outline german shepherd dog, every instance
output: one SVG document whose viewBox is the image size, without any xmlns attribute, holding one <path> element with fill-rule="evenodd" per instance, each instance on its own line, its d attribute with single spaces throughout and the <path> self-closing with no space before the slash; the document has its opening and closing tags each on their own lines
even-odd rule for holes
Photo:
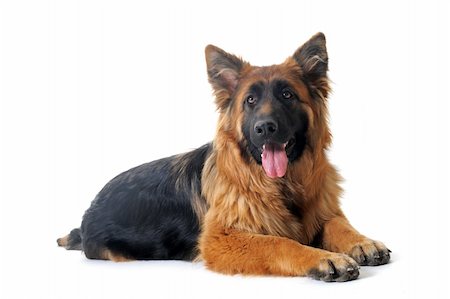
<svg viewBox="0 0 450 299">
<path fill-rule="evenodd" d="M 341 177 L 328 160 L 326 152 L 332 142 L 327 120 L 327 98 L 330 93 L 330 85 L 327 77 L 328 63 L 325 36 L 319 32 L 281 64 L 261 67 L 253 66 L 247 62 L 212 45 L 207 46 L 205 50 L 208 77 L 213 89 L 219 116 L 216 135 L 212 142 L 190 152 L 162 159 L 133 168 L 115 177 L 101 190 L 85 213 L 80 227 L 58 240 L 58 244 L 68 249 L 83 250 L 87 258 L 119 261 L 142 260 L 203 260 L 208 269 L 227 274 L 306 276 L 325 281 L 346 281 L 356 279 L 359 274 L 359 265 L 379 265 L 389 263 L 390 252 L 383 243 L 369 239 L 355 230 L 350 224 L 339 207 Z"/>
</svg>

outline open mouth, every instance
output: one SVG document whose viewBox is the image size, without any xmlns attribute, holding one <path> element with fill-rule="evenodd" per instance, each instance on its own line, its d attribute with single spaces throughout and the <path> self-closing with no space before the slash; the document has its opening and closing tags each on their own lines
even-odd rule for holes
<svg viewBox="0 0 450 299">
<path fill-rule="evenodd" d="M 282 143 L 267 142 L 262 146 L 261 153 L 262 165 L 265 172 L 270 178 L 282 177 L 286 174 L 288 162 L 289 161 L 288 157 L 295 143 L 295 139 L 291 138 L 288 142 Z"/>
</svg>

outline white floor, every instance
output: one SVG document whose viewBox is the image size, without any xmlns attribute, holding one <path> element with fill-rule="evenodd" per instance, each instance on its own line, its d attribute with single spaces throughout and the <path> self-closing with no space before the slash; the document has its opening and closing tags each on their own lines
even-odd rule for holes
<svg viewBox="0 0 450 299">
<path fill-rule="evenodd" d="M 202 263 L 193 264 L 188 262 L 168 261 L 159 261 L 119 263 L 87 260 L 80 252 L 74 251 L 69 252 L 55 246 L 48 256 L 52 257 L 47 266 L 31 273 L 35 277 L 29 278 L 30 272 L 24 267 L 14 269 L 19 276 L 23 272 L 24 279 L 16 279 L 5 284 L 0 290 L 1 298 L 128 298 L 238 298 L 323 298 L 327 297 L 338 298 L 405 298 L 448 298 L 448 281 L 444 281 L 442 277 L 434 277 L 432 273 L 424 273 L 423 261 L 418 260 L 419 266 L 417 271 L 412 271 L 400 255 L 393 253 L 391 264 L 378 267 L 362 267 L 359 279 L 344 283 L 326 283 L 303 278 L 255 277 L 227 276 L 214 273 L 205 269 Z"/>
</svg>

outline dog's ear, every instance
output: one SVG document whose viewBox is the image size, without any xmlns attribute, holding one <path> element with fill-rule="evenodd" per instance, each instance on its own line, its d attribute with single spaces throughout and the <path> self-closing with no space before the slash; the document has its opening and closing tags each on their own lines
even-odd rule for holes
<svg viewBox="0 0 450 299">
<path fill-rule="evenodd" d="M 319 32 L 312 37 L 305 43 L 294 53 L 293 57 L 300 66 L 302 70 L 304 78 L 315 88 L 323 94 L 326 98 L 330 90 L 327 76 L 328 66 L 328 58 L 325 35 L 323 33 Z"/>
<path fill-rule="evenodd" d="M 216 103 L 219 110 L 224 110 L 229 105 L 232 95 L 235 91 L 239 81 L 240 73 L 246 62 L 235 56 L 226 52 L 219 48 L 209 44 L 205 49 L 205 56 L 209 81 L 213 88 L 216 98 Z"/>
</svg>

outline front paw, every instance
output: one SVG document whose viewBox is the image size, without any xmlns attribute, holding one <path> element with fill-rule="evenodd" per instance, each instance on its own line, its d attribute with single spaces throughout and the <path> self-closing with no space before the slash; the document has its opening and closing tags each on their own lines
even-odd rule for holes
<svg viewBox="0 0 450 299">
<path fill-rule="evenodd" d="M 352 280 L 356 279 L 359 275 L 359 267 L 357 263 L 351 258 L 344 254 L 340 254 L 334 253 L 319 260 L 317 264 L 309 271 L 308 276 L 314 279 L 330 282 L 335 281 L 340 282 Z"/>
<path fill-rule="evenodd" d="M 366 238 L 366 240 L 354 246 L 349 253 L 349 254 L 359 265 L 363 265 L 374 266 L 386 264 L 390 261 L 390 251 L 383 243 L 376 241 L 371 240 Z"/>
</svg>

